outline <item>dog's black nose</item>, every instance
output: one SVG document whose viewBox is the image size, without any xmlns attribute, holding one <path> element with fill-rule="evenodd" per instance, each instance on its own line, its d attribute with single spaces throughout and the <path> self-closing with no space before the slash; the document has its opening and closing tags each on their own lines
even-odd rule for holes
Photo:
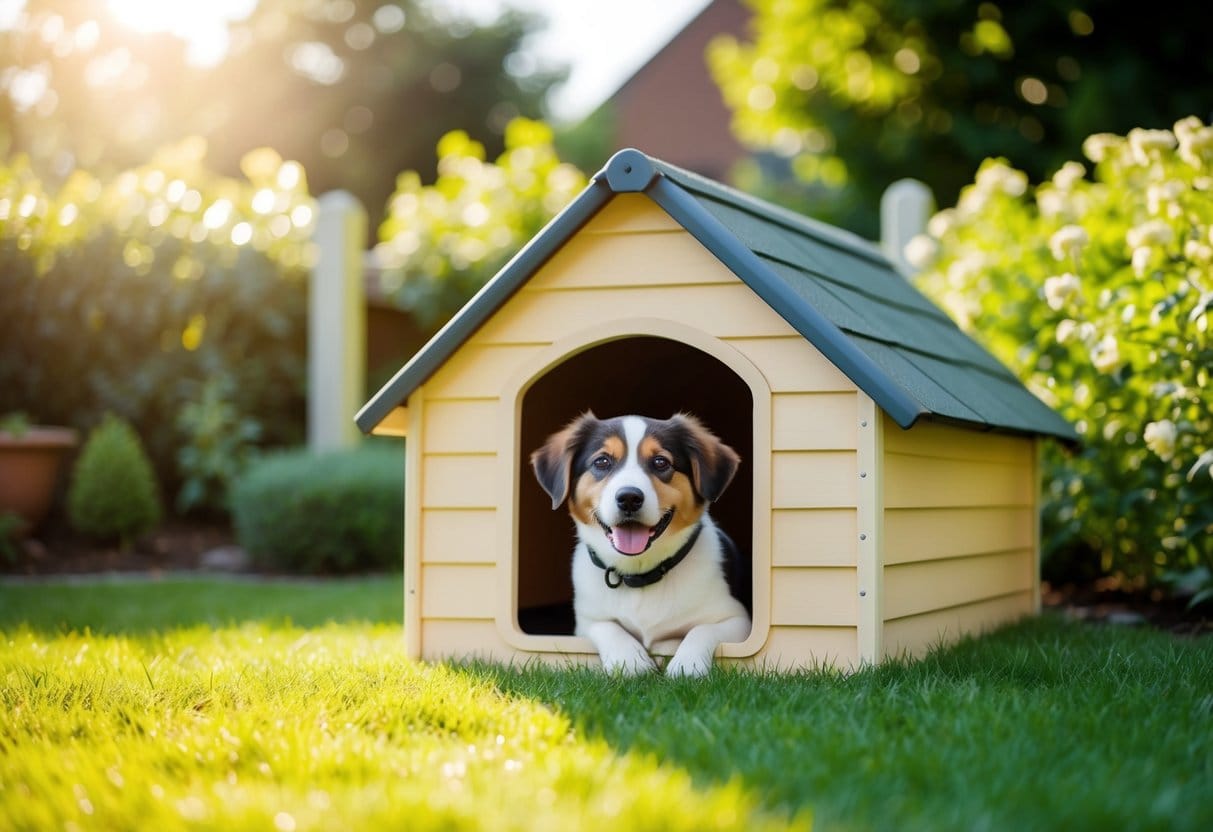
<svg viewBox="0 0 1213 832">
<path fill-rule="evenodd" d="M 644 502 L 644 494 L 639 488 L 632 486 L 627 486 L 618 490 L 616 494 L 616 502 L 618 507 L 622 510 L 629 513 L 634 513 L 640 510 Z"/>
</svg>

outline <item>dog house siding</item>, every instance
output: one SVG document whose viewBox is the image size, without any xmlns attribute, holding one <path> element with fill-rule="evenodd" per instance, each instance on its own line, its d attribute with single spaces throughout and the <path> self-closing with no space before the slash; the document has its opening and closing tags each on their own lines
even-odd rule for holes
<svg viewBox="0 0 1213 832">
<path fill-rule="evenodd" d="M 506 441 L 493 426 L 515 393 L 502 382 L 554 343 L 617 317 L 625 318 L 639 310 L 697 330 L 737 349 L 770 384 L 770 524 L 786 531 L 772 552 L 769 650 L 761 649 L 747 660 L 787 667 L 793 654 L 780 646 L 820 642 L 812 654 L 851 664 L 858 654 L 855 644 L 856 387 L 646 196 L 621 195 L 592 219 L 435 372 L 409 406 L 424 413 L 423 434 L 408 441 L 421 449 L 420 526 L 421 656 L 466 655 L 470 643 L 484 656 L 510 655 L 511 650 L 494 625 L 502 583 L 494 564 L 514 558 L 501 531 L 510 525 L 499 513 L 501 472 L 511 467 L 497 446 Z"/>
<path fill-rule="evenodd" d="M 885 426 L 884 504 L 886 540 L 883 573 L 884 590 L 885 650 L 888 655 L 919 654 L 941 639 L 1004 622 L 1038 609 L 1036 444 L 1033 438 L 981 433 L 947 425 L 923 424 L 905 432 L 887 422 Z"/>
</svg>

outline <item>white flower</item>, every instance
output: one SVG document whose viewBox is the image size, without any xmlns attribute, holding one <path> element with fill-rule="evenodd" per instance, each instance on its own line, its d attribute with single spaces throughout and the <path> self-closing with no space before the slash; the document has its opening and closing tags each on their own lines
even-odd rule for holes
<svg viewBox="0 0 1213 832">
<path fill-rule="evenodd" d="M 1202 262 L 1206 263 L 1213 260 L 1213 248 L 1205 244 L 1198 240 L 1190 240 L 1185 243 L 1184 250 L 1184 254 L 1187 259 L 1194 262 Z"/>
<path fill-rule="evenodd" d="M 1179 144 L 1179 156 L 1190 165 L 1198 169 L 1203 167 L 1206 159 L 1213 148 L 1213 127 L 1203 125 L 1199 119 L 1193 116 L 1177 122 L 1174 127 L 1175 134 Z"/>
<path fill-rule="evenodd" d="M 903 255 L 906 261 L 916 269 L 921 270 L 928 268 L 939 253 L 939 246 L 935 239 L 925 234 L 917 234 L 904 246 Z"/>
<path fill-rule="evenodd" d="M 976 184 L 979 189 L 988 192 L 1000 191 L 1008 196 L 1015 197 L 1021 196 L 1027 191 L 1028 180 L 1026 174 L 1013 168 L 1002 162 L 994 162 L 984 165 L 979 171 L 976 178 Z"/>
<path fill-rule="evenodd" d="M 956 213 L 954 209 L 949 208 L 938 212 L 931 217 L 927 224 L 927 233 L 936 239 L 942 239 L 956 224 Z"/>
<path fill-rule="evenodd" d="M 1164 151 L 1174 148 L 1177 143 L 1176 136 L 1170 131 L 1135 128 L 1129 132 L 1127 138 L 1134 161 L 1141 165 L 1148 165 L 1153 157 Z"/>
<path fill-rule="evenodd" d="M 1072 215 L 1070 203 L 1070 194 L 1054 187 L 1037 189 L 1036 198 L 1038 207 L 1042 216 L 1049 219 Z"/>
<path fill-rule="evenodd" d="M 1062 260 L 1069 258 L 1076 259 L 1089 240 L 1088 234 L 1083 227 L 1071 224 L 1062 227 L 1050 237 L 1049 245 L 1055 259 Z"/>
<path fill-rule="evenodd" d="M 1118 343 L 1114 335 L 1106 335 L 1091 348 L 1091 360 L 1096 369 L 1102 372 L 1109 372 L 1116 368 L 1120 362 Z"/>
<path fill-rule="evenodd" d="M 947 270 L 946 279 L 949 286 L 958 289 L 966 289 L 980 274 L 983 267 L 983 260 L 978 254 L 969 253 L 952 261 Z"/>
<path fill-rule="evenodd" d="M 1174 233 L 1171 227 L 1164 220 L 1154 219 L 1132 228 L 1126 233 L 1126 239 L 1130 248 L 1135 249 L 1148 245 L 1166 245 L 1171 242 L 1174 237 Z"/>
<path fill-rule="evenodd" d="M 1074 335 L 1078 328 L 1077 322 L 1067 318 L 1059 322 L 1056 328 L 1055 339 L 1060 344 L 1064 344 Z"/>
<path fill-rule="evenodd" d="M 1055 310 L 1059 310 L 1080 298 L 1081 283 L 1078 277 L 1070 272 L 1061 275 L 1047 278 L 1044 283 L 1044 294 L 1049 307 Z"/>
<path fill-rule="evenodd" d="M 1168 180 L 1167 182 L 1150 185 L 1147 189 L 1147 206 L 1149 213 L 1153 215 L 1166 214 L 1170 216 L 1175 216 L 1182 212 L 1177 202 L 1186 189 L 1185 183 L 1175 180 Z"/>
<path fill-rule="evenodd" d="M 1164 461 L 1168 461 L 1173 457 L 1178 435 L 1177 427 L 1169 418 L 1147 424 L 1144 430 L 1144 439 L 1146 446 Z"/>
<path fill-rule="evenodd" d="M 1089 136 L 1083 143 L 1082 149 L 1085 156 L 1092 161 L 1098 163 L 1102 161 L 1124 141 L 1120 137 L 1109 133 L 1100 133 Z"/>
<path fill-rule="evenodd" d="M 1148 246 L 1142 246 L 1133 250 L 1131 258 L 1132 267 L 1137 277 L 1144 278 L 1153 256 L 1153 249 Z"/>
<path fill-rule="evenodd" d="M 1066 191 L 1070 190 L 1082 179 L 1086 172 L 1085 168 L 1081 163 L 1074 161 L 1068 161 L 1055 173 L 1052 179 L 1055 186 L 1060 189 Z"/>
</svg>

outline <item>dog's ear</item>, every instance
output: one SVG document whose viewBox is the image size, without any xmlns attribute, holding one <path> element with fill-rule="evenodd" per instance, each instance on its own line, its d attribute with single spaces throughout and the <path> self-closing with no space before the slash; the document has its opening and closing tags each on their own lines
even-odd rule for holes
<svg viewBox="0 0 1213 832">
<path fill-rule="evenodd" d="M 577 418 L 561 431 L 550 436 L 543 446 L 533 452 L 530 459 L 537 480 L 551 498 L 553 511 L 567 499 L 570 486 L 572 464 L 580 445 L 596 418 L 590 410 Z"/>
<path fill-rule="evenodd" d="M 704 499 L 710 502 L 716 501 L 731 482 L 740 464 L 740 457 L 732 448 L 725 444 L 692 415 L 680 412 L 670 419 L 683 428 L 686 442 L 686 450 L 690 460 L 692 475 L 692 483 L 697 493 Z"/>
</svg>

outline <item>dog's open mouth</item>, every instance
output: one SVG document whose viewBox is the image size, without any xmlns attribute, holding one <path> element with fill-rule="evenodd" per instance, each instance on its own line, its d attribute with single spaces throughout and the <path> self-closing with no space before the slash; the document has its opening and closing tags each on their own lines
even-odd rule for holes
<svg viewBox="0 0 1213 832">
<path fill-rule="evenodd" d="M 674 515 L 674 509 L 670 508 L 662 517 L 657 524 L 651 527 L 638 522 L 626 522 L 612 527 L 596 517 L 614 548 L 621 554 L 632 556 L 643 554 L 668 527 Z"/>
</svg>

